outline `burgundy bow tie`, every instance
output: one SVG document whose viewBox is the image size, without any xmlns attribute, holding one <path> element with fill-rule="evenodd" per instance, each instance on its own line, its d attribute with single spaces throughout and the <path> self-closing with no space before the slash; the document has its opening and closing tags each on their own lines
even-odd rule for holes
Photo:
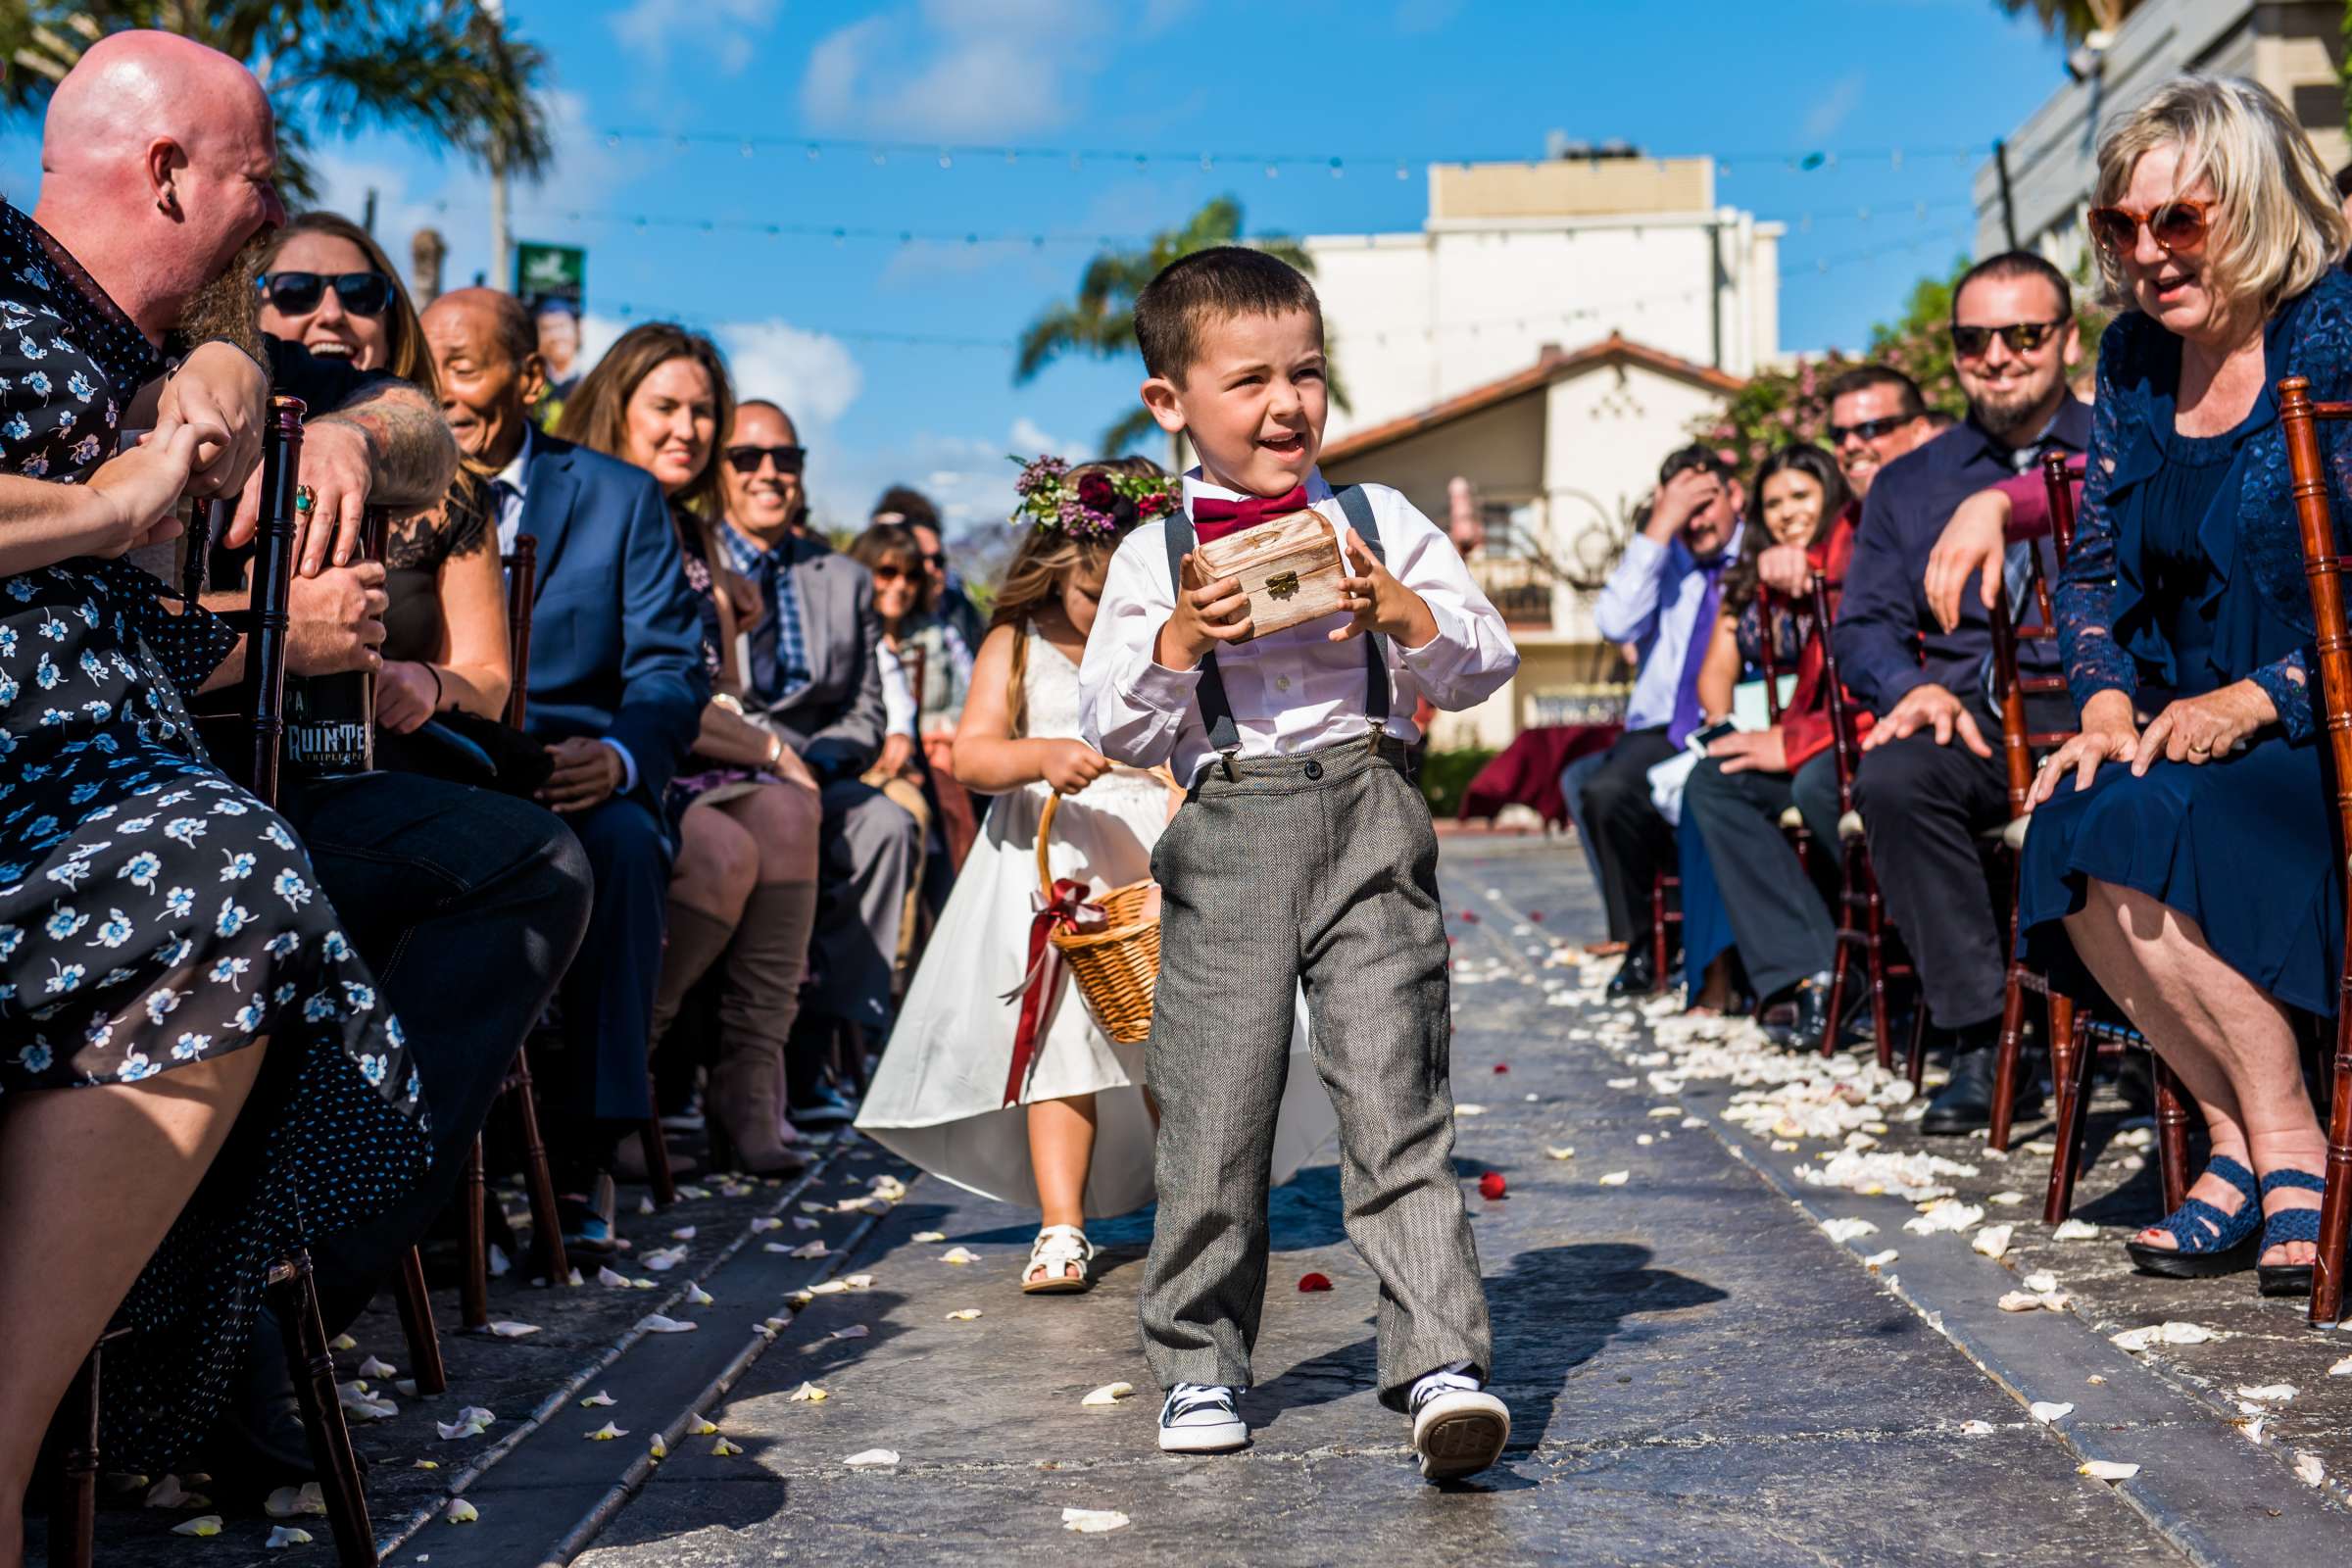
<svg viewBox="0 0 2352 1568">
<path fill-rule="evenodd" d="M 1207 543 L 1270 519 L 1305 509 L 1308 505 L 1306 488 L 1301 484 L 1277 497 L 1249 497 L 1238 500 L 1200 495 L 1192 500 L 1191 514 L 1199 542 Z"/>
</svg>

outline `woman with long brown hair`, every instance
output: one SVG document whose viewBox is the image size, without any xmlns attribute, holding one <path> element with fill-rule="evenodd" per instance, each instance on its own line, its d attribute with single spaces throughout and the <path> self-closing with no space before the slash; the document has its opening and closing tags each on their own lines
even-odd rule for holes
<svg viewBox="0 0 2352 1568">
<path fill-rule="evenodd" d="M 716 441 L 732 422 L 734 398 L 723 357 L 710 339 L 671 322 L 635 326 L 612 346 L 566 403 L 556 435 L 644 467 L 660 482 L 669 503 L 690 582 L 703 603 L 706 659 L 714 695 L 705 710 L 695 759 L 671 785 L 668 804 L 680 845 L 670 883 L 664 955 L 649 1038 L 657 1050 L 696 982 L 719 965 L 719 1054 L 710 1074 L 706 1109 L 724 1128 L 745 1168 L 761 1175 L 794 1174 L 805 1167 L 784 1117 L 783 1049 L 796 1015 L 817 902 L 818 795 L 814 780 L 790 747 L 743 717 L 735 631 L 759 614 L 758 599 L 724 564 L 710 536 L 722 508 Z"/>
<path fill-rule="evenodd" d="M 412 734 L 440 712 L 453 710 L 493 722 L 503 714 L 512 681 L 503 577 L 487 491 L 478 476 L 462 470 L 443 506 L 393 522 L 387 534 L 383 661 L 375 681 L 378 727 L 396 736 Z M 388 257 L 365 229 L 333 212 L 310 212 L 297 217 L 272 237 L 262 263 L 260 323 L 264 332 L 363 369 L 387 371 L 438 398 L 438 377 L 412 302 Z M 407 749 L 394 746 L 385 760 L 406 766 Z"/>
</svg>

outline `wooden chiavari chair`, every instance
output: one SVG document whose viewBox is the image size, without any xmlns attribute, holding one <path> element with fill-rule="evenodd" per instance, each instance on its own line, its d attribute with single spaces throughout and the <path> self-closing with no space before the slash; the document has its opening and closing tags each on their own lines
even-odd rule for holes
<svg viewBox="0 0 2352 1568">
<path fill-rule="evenodd" d="M 263 491 L 249 612 L 223 617 L 242 629 L 247 639 L 238 718 L 246 733 L 247 789 L 266 806 L 276 804 L 284 728 L 283 688 L 294 545 L 295 501 L 304 406 L 300 399 L 272 396 L 264 434 Z M 341 1407 L 307 1250 L 298 1247 L 269 1265 L 264 1293 L 281 1333 L 340 1564 L 347 1568 L 371 1568 L 378 1560 L 361 1478 Z M 99 1410 L 104 1347 L 130 1331 L 112 1325 L 86 1358 L 57 1415 L 67 1437 L 51 1520 L 53 1568 L 90 1568 L 94 1555 L 96 1476 L 100 1468 Z M 228 504 L 217 502 L 203 512 L 209 531 L 226 522 Z M 200 556 L 206 541 L 191 534 L 189 556 Z M 201 588 L 201 566 L 193 566 L 190 578 Z"/>
<path fill-rule="evenodd" d="M 2324 760 L 2336 808 L 2338 868 L 2352 872 L 2345 856 L 2352 845 L 2352 628 L 2347 628 L 2341 546 L 2330 507 L 2318 422 L 2352 420 L 2352 403 L 2315 402 L 2308 379 L 2297 375 L 2278 382 L 2278 396 L 2317 636 L 2319 695 L 2325 734 Z M 2333 1324 L 2343 1316 L 2348 1230 L 2352 1232 L 2352 941 L 2348 941 L 2340 971 L 2332 1053 L 2327 1054 L 2326 1096 L 2328 1152 L 2309 1317 L 2314 1324 Z"/>
</svg>

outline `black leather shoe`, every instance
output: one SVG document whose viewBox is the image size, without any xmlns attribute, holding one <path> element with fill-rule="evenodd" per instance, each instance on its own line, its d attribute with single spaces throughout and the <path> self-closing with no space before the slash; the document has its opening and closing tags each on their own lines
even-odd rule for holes
<svg viewBox="0 0 2352 1568">
<path fill-rule="evenodd" d="M 1829 988 L 1806 979 L 1767 1002 L 1759 1010 L 1762 1032 L 1771 1043 L 1784 1049 L 1818 1050 L 1828 1019 Z"/>
<path fill-rule="evenodd" d="M 1920 1124 L 1921 1133 L 1932 1136 L 1967 1135 L 1991 1123 L 1996 1048 L 1982 1046 L 1959 1054 L 1955 1059 L 1950 1080 L 1930 1102 Z M 2035 1060 L 2022 1054 L 2012 1102 L 2012 1117 L 2028 1116 L 2039 1110 L 2043 1102 Z"/>
<path fill-rule="evenodd" d="M 1660 988 L 1651 948 L 1646 944 L 1638 944 L 1629 951 L 1623 963 L 1608 984 L 1605 995 L 1611 999 L 1644 997 L 1655 993 Z"/>
</svg>

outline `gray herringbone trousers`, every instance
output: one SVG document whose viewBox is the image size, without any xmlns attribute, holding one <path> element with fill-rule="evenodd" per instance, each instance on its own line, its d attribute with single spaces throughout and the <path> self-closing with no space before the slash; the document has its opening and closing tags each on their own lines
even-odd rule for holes
<svg viewBox="0 0 2352 1568">
<path fill-rule="evenodd" d="M 1381 1399 L 1397 1409 L 1417 1377 L 1459 1360 L 1489 1371 L 1492 1336 L 1476 1251 L 1453 1167 L 1453 1106 L 1449 1084 L 1448 951 L 1436 880 L 1437 845 L 1427 806 L 1408 775 L 1402 747 L 1350 743 L 1301 757 L 1237 760 L 1234 781 L 1209 768 L 1156 845 L 1152 869 L 1163 890 L 1161 961 L 1146 1073 L 1161 1113 L 1155 1157 L 1158 1210 L 1140 1304 L 1148 1357 L 1157 1381 L 1248 1386 L 1269 1264 L 1267 1207 L 1272 1141 L 1290 1054 L 1295 986 L 1304 983 L 1314 1061 L 1337 1108 L 1342 1146 L 1342 1193 L 1346 1233 L 1381 1282 L 1377 1349 Z"/>
</svg>

